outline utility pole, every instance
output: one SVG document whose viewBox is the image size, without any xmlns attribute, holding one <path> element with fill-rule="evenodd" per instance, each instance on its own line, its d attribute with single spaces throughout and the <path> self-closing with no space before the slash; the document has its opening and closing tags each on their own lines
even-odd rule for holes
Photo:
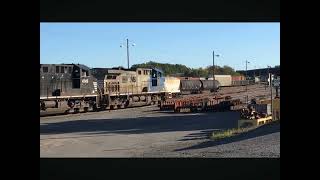
<svg viewBox="0 0 320 180">
<path fill-rule="evenodd" d="M 269 81 L 270 89 L 270 93 L 271 97 L 270 95 L 271 103 L 271 117 L 273 114 L 273 108 L 272 110 L 273 106 L 272 91 L 272 74 L 270 70 L 271 66 L 268 66 L 268 71 Z"/>
<path fill-rule="evenodd" d="M 274 78 L 274 84 L 273 85 L 275 88 L 276 93 L 275 98 L 279 98 L 279 92 L 278 92 L 280 84 L 279 76 L 277 74 Z"/>
<path fill-rule="evenodd" d="M 212 72 L 213 78 L 213 83 L 215 79 L 214 72 L 215 68 L 214 65 L 215 67 L 214 62 L 214 55 L 215 57 L 214 52 L 213 50 L 213 74 Z"/>
<path fill-rule="evenodd" d="M 126 38 L 126 42 L 127 54 L 127 65 L 129 70 L 130 66 L 130 64 L 129 61 L 130 63 L 129 58 L 129 40 L 130 39 Z M 135 44 L 133 43 L 130 45 L 135 46 Z M 120 45 L 121 49 L 123 46 L 124 45 Z"/>
<path fill-rule="evenodd" d="M 60 77 L 61 87 L 60 93 L 62 93 L 62 81 L 63 75 Z"/>
<path fill-rule="evenodd" d="M 126 41 L 127 39 L 127 58 L 128 68 L 129 70 L 129 39 L 127 37 Z"/>
<path fill-rule="evenodd" d="M 213 82 L 212 80 L 213 84 L 214 87 L 215 77 L 215 70 L 214 57 L 216 56 L 217 57 L 221 56 L 217 54 L 218 55 L 215 55 L 214 51 L 214 49 L 212 53 L 213 57 L 213 71 L 212 73 L 213 77 Z"/>
<path fill-rule="evenodd" d="M 250 63 L 250 62 L 246 60 L 246 87 L 245 85 L 246 89 L 246 105 L 248 102 L 248 98 L 247 87 L 248 81 L 247 68 L 247 64 Z"/>
<path fill-rule="evenodd" d="M 272 91 L 272 73 L 270 73 L 270 85 L 271 99 L 271 114 L 273 117 L 273 104 Z"/>
<path fill-rule="evenodd" d="M 278 98 L 279 97 L 279 93 L 278 92 L 279 86 L 276 86 L 276 96 L 274 97 Z"/>
</svg>

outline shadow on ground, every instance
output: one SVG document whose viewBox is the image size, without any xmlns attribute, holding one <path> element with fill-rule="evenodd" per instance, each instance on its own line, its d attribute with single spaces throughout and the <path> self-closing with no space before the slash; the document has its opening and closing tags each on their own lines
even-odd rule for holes
<svg viewBox="0 0 320 180">
<path fill-rule="evenodd" d="M 207 130 L 203 130 L 199 132 L 195 133 L 188 134 L 187 136 L 184 136 L 184 138 L 177 141 L 183 141 L 198 140 L 208 139 L 211 135 L 213 131 L 217 130 L 221 130 L 219 129 L 211 129 Z"/>
<path fill-rule="evenodd" d="M 180 151 L 206 148 L 230 143 L 244 140 L 253 138 L 270 134 L 278 132 L 280 132 L 280 123 L 274 123 L 272 124 L 267 124 L 256 129 L 234 136 L 220 140 L 217 141 L 209 140 L 193 146 L 174 150 L 175 152 Z M 195 133 L 185 136 L 185 138 L 180 140 L 181 141 L 194 140 L 195 138 L 192 136 L 197 136 L 196 139 L 207 139 L 212 135 L 213 130 L 209 131 L 201 131 L 200 133 L 194 134 Z M 188 139 L 188 138 L 190 136 L 194 138 Z"/>
<path fill-rule="evenodd" d="M 194 115 L 187 114 L 183 115 L 179 114 L 175 114 L 171 116 L 129 118 L 121 119 L 100 119 L 78 120 L 73 120 L 61 122 L 49 123 L 40 124 L 40 135 L 60 134 L 69 133 L 80 133 L 84 135 L 90 135 L 94 134 L 99 135 L 114 133 L 121 134 L 132 134 L 155 133 L 167 132 L 184 131 L 193 131 L 195 130 L 204 131 L 212 129 L 221 129 L 232 128 L 237 126 L 237 121 L 240 115 L 236 112 L 219 112 L 215 113 L 202 113 Z"/>
</svg>

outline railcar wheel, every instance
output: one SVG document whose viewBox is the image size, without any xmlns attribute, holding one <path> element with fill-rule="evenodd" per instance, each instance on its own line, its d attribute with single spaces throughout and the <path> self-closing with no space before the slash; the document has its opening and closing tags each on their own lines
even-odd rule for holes
<svg viewBox="0 0 320 180">
<path fill-rule="evenodd" d="M 190 107 L 190 111 L 193 113 L 196 113 L 197 112 L 197 108 L 192 107 L 191 109 Z"/>
<path fill-rule="evenodd" d="M 128 101 L 130 100 L 126 100 L 124 104 L 124 108 L 127 108 L 128 107 L 130 102 Z"/>
<path fill-rule="evenodd" d="M 92 107 L 93 111 L 96 112 L 98 111 L 97 105 L 95 103 Z"/>
<path fill-rule="evenodd" d="M 69 114 L 69 109 L 63 112 L 65 113 L 62 114 L 66 115 Z"/>
</svg>

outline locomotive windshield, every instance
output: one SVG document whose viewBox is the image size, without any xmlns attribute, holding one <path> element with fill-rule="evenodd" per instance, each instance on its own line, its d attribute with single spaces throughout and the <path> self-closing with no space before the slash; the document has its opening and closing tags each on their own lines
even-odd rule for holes
<svg viewBox="0 0 320 180">
<path fill-rule="evenodd" d="M 114 75 L 107 75 L 107 79 L 116 79 L 116 76 Z"/>
<path fill-rule="evenodd" d="M 158 78 L 162 77 L 162 72 L 160 70 L 156 69 L 152 69 L 151 73 L 152 77 L 151 75 L 152 81 L 151 79 L 152 83 L 151 82 L 152 86 L 158 86 Z"/>
<path fill-rule="evenodd" d="M 78 66 L 74 66 L 73 68 L 72 77 L 72 88 L 80 88 L 80 68 Z"/>
</svg>

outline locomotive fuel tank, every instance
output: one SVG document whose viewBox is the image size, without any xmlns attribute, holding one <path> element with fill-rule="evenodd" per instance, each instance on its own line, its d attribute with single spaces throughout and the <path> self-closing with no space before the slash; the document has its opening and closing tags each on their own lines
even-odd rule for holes
<svg viewBox="0 0 320 180">
<path fill-rule="evenodd" d="M 40 107 L 43 109 L 49 108 L 53 108 L 57 107 L 57 102 L 55 101 L 43 101 L 40 103 Z"/>
</svg>

